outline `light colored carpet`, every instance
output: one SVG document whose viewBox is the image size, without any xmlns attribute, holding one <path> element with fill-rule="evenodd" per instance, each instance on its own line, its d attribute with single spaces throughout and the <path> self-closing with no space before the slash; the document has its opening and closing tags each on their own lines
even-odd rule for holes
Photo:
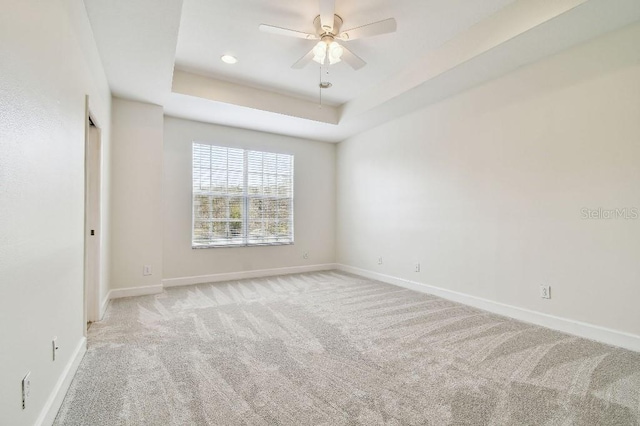
<svg viewBox="0 0 640 426">
<path fill-rule="evenodd" d="M 638 425 L 640 421 L 640 354 L 559 333 L 423 294 L 350 275 L 331 271 L 169 289 L 159 295 L 113 300 L 104 321 L 92 325 L 89 335 L 89 348 L 56 419 L 56 425 L 406 425 Z"/>
</svg>

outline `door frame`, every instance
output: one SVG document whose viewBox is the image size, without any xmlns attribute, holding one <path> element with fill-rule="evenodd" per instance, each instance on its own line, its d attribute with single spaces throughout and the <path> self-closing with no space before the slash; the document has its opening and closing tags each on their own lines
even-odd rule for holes
<svg viewBox="0 0 640 426">
<path fill-rule="evenodd" d="M 85 109 L 85 156 L 84 179 L 84 272 L 83 295 L 83 329 L 85 336 L 90 322 L 98 321 L 100 317 L 101 266 L 100 264 L 102 243 L 101 232 L 102 170 L 102 144 L 100 127 L 89 107 L 89 99 L 87 95 Z"/>
</svg>

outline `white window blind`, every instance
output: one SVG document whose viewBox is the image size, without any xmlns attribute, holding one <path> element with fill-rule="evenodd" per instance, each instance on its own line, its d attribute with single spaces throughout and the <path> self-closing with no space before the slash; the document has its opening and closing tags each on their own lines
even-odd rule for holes
<svg viewBox="0 0 640 426">
<path fill-rule="evenodd" d="M 294 159 L 292 155 L 222 147 L 199 143 L 193 143 L 193 214 L 192 247 L 197 248 L 228 246 L 283 244 L 294 243 L 293 208 L 293 167 Z"/>
</svg>

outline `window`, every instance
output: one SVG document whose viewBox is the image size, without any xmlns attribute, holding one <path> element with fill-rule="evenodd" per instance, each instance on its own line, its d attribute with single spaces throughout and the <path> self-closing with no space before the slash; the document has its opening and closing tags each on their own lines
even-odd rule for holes
<svg viewBox="0 0 640 426">
<path fill-rule="evenodd" d="M 291 244 L 294 240 L 293 217 L 293 156 L 289 155 L 215 146 L 199 143 L 193 143 L 192 159 L 193 205 L 192 248 L 262 245 Z"/>
</svg>

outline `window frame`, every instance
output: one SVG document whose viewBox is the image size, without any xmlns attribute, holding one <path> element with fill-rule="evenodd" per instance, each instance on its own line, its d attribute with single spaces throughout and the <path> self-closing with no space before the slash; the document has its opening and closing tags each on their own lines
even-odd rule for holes
<svg viewBox="0 0 640 426">
<path fill-rule="evenodd" d="M 294 224 L 295 212 L 295 193 L 294 189 L 295 175 L 295 155 L 287 152 L 276 152 L 222 145 L 198 141 L 192 141 L 191 146 L 191 154 L 190 158 L 191 164 L 191 249 L 250 247 L 294 245 L 295 241 L 295 228 Z M 242 194 L 214 194 L 224 196 L 229 200 L 236 198 L 242 198 L 243 217 L 241 223 L 242 233 L 241 242 L 232 242 L 230 239 L 221 243 L 195 243 L 196 207 L 195 198 L 198 194 L 194 186 L 194 154 L 196 145 L 203 145 L 208 147 L 241 150 L 243 155 L 243 167 L 242 171 L 243 189 Z M 250 172 L 248 158 L 250 152 L 256 152 L 260 154 L 285 155 L 290 157 L 290 195 L 286 197 L 250 194 L 248 181 Z M 251 221 L 250 214 L 250 201 L 257 198 L 274 200 L 277 202 L 288 199 L 290 208 L 289 224 L 290 228 L 290 239 L 281 241 L 250 242 L 249 225 Z M 227 219 L 214 219 L 213 222 L 233 222 L 227 213 Z M 276 165 L 276 181 L 279 176 L 288 176 L 278 174 Z M 266 176 L 263 170 L 261 177 Z M 229 167 L 227 166 L 226 172 L 229 173 Z"/>
</svg>

